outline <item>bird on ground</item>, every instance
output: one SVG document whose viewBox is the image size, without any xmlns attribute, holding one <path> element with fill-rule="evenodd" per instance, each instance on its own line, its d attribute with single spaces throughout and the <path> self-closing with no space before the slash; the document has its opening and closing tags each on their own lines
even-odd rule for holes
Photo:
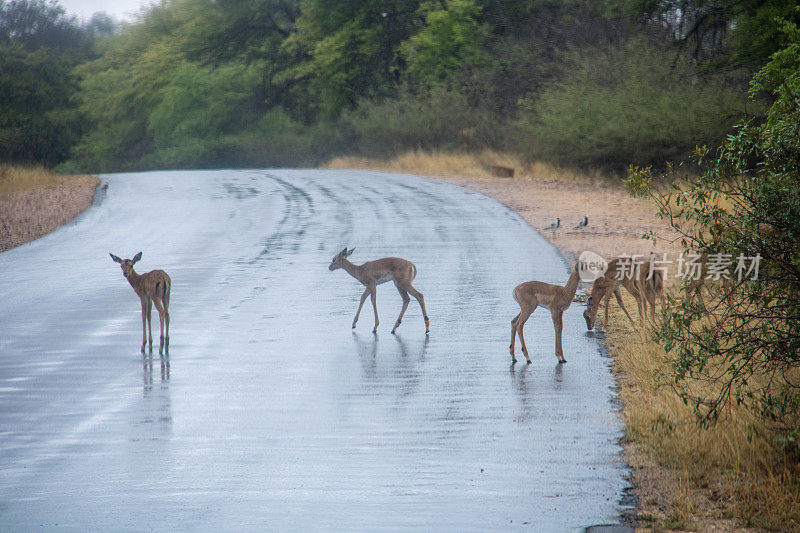
<svg viewBox="0 0 800 533">
<path fill-rule="evenodd" d="M 585 216 L 583 220 L 574 228 L 577 229 L 581 229 L 586 227 L 587 225 L 588 227 L 588 216 Z"/>
<path fill-rule="evenodd" d="M 555 223 L 552 224 L 546 228 L 545 229 L 555 230 L 556 229 L 560 227 L 560 218 L 557 218 Z"/>
</svg>

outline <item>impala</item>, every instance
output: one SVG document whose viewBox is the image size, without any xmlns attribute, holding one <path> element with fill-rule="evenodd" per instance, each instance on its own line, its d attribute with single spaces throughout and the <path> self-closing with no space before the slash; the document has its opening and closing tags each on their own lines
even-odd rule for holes
<svg viewBox="0 0 800 533">
<path fill-rule="evenodd" d="M 652 317 L 655 318 L 655 300 L 663 300 L 663 273 L 659 270 L 651 267 L 651 263 L 646 262 L 638 265 L 631 271 L 625 271 L 624 264 L 620 257 L 609 262 L 607 271 L 594 282 L 587 303 L 587 309 L 583 312 L 588 331 L 593 329 L 601 303 L 605 308 L 604 324 L 608 325 L 609 305 L 612 294 L 632 324 L 634 323 L 623 302 L 620 287 L 624 287 L 636 300 L 640 319 L 647 316 L 647 306 L 649 302 L 652 312 Z"/>
<path fill-rule="evenodd" d="M 168 311 L 170 296 L 171 280 L 168 274 L 162 270 L 154 270 L 141 275 L 135 272 L 133 265 L 142 258 L 142 252 L 138 252 L 133 259 L 122 259 L 110 253 L 112 260 L 120 264 L 124 275 L 139 298 L 141 304 L 143 337 L 141 351 L 144 352 L 147 339 L 147 332 L 149 328 L 149 347 L 151 352 L 153 343 L 151 318 L 152 304 L 155 304 L 160 320 L 160 335 L 159 353 L 168 352 L 169 342 L 169 324 L 170 320 Z"/>
<path fill-rule="evenodd" d="M 359 306 L 351 327 L 355 328 L 363 305 L 368 295 L 370 295 L 375 319 L 373 333 L 376 333 L 379 322 L 376 304 L 376 286 L 389 281 L 393 281 L 400 294 L 403 301 L 403 306 L 391 333 L 394 334 L 401 321 L 410 301 L 409 294 L 419 301 L 426 327 L 426 334 L 429 334 L 429 320 L 426 310 L 423 295 L 411 285 L 417 273 L 417 269 L 414 264 L 402 258 L 390 257 L 366 262 L 361 265 L 355 265 L 347 259 L 355 250 L 345 248 L 333 258 L 329 267 L 331 271 L 342 268 L 366 287 L 361 297 Z"/>
<path fill-rule="evenodd" d="M 514 351 L 515 339 L 519 335 L 522 351 L 528 363 L 531 363 L 523 334 L 523 328 L 525 323 L 536 308 L 540 306 L 550 310 L 555 330 L 555 353 L 559 363 L 567 362 L 563 355 L 562 342 L 562 314 L 570 305 L 578 287 L 579 279 L 579 265 L 575 264 L 565 287 L 537 281 L 531 281 L 520 284 L 513 291 L 514 298 L 520 306 L 521 311 L 511 322 L 511 338 L 510 351 L 513 362 L 517 362 Z"/>
</svg>

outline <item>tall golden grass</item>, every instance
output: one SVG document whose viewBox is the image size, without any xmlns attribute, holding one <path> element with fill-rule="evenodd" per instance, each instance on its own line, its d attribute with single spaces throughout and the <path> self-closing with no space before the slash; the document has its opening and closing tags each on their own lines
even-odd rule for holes
<svg viewBox="0 0 800 533">
<path fill-rule="evenodd" d="M 56 174 L 42 167 L 24 167 L 0 164 L 0 194 L 29 190 L 55 188 L 60 186 L 72 179 L 88 179 L 98 181 L 90 176 L 65 176 Z"/>
<path fill-rule="evenodd" d="M 378 170 L 390 172 L 409 173 L 431 176 L 455 176 L 481 178 L 491 175 L 491 167 L 496 165 L 513 168 L 516 176 L 537 179 L 570 181 L 590 183 L 605 182 L 610 178 L 600 172 L 581 172 L 541 162 L 527 162 L 515 155 L 496 151 L 486 150 L 479 152 L 439 152 L 413 151 L 402 154 L 390 160 L 381 160 L 353 157 L 337 157 L 325 164 L 322 168 L 341 169 L 345 168 Z"/>
<path fill-rule="evenodd" d="M 794 464 L 776 443 L 774 430 L 769 423 L 744 407 L 732 405 L 711 428 L 699 428 L 692 406 L 683 402 L 672 387 L 670 355 L 653 340 L 650 325 L 633 327 L 617 306 L 612 306 L 609 323 L 606 327 L 606 342 L 613 356 L 613 366 L 618 377 L 627 440 L 667 475 L 671 482 L 657 484 L 662 493 L 640 494 L 643 512 L 654 517 L 660 526 L 680 529 L 695 528 L 704 529 L 702 524 L 714 519 L 731 519 L 745 526 L 787 531 L 800 531 L 800 465 Z M 689 386 L 704 387 L 709 385 L 696 383 Z"/>
</svg>

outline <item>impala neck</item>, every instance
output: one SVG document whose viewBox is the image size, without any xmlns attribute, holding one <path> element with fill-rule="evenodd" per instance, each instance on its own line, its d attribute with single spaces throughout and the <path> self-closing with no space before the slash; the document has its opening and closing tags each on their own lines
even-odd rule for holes
<svg viewBox="0 0 800 533">
<path fill-rule="evenodd" d="M 141 277 L 132 267 L 126 277 L 130 285 L 136 290 L 140 283 Z"/>
<path fill-rule="evenodd" d="M 572 271 L 567 283 L 564 288 L 566 293 L 569 297 L 569 301 L 572 301 L 577 290 L 578 285 L 580 280 L 579 271 L 577 265 Z"/>
<path fill-rule="evenodd" d="M 346 258 L 342 258 L 342 268 L 349 274 L 355 278 L 360 281 L 362 277 L 360 276 L 361 272 L 360 266 L 355 265 Z"/>
</svg>

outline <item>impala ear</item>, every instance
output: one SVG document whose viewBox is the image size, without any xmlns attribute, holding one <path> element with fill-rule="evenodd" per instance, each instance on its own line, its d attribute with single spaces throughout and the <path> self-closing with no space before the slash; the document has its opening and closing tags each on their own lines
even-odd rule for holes
<svg viewBox="0 0 800 533">
<path fill-rule="evenodd" d="M 587 301 L 587 306 L 588 308 L 592 308 L 594 303 L 592 298 L 590 296 Z"/>
<path fill-rule="evenodd" d="M 347 252 L 347 248 L 346 246 L 343 250 L 338 253 L 339 256 L 346 256 Z"/>
<path fill-rule="evenodd" d="M 354 252 L 355 248 L 351 249 L 345 254 L 345 257 L 349 257 Z"/>
<path fill-rule="evenodd" d="M 142 256 L 142 252 L 141 251 L 137 253 L 132 260 L 132 264 L 134 264 L 140 260 Z"/>
<path fill-rule="evenodd" d="M 118 257 L 110 253 L 109 254 L 110 256 L 114 262 L 122 264 L 122 260 Z"/>
</svg>

